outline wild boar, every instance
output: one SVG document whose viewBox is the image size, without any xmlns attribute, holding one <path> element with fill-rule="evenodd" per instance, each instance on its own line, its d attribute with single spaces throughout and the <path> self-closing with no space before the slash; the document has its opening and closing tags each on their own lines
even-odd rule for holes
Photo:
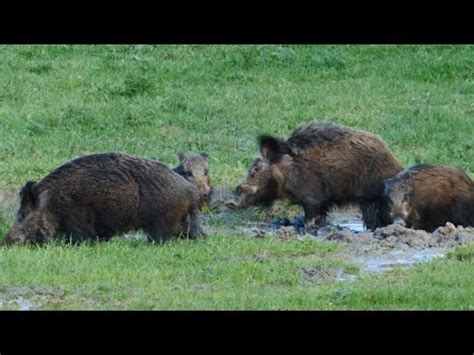
<svg viewBox="0 0 474 355">
<path fill-rule="evenodd" d="M 286 199 L 295 204 L 302 205 L 305 215 L 305 226 L 317 226 L 324 222 L 327 212 L 332 206 L 355 202 L 361 204 L 364 222 L 367 228 L 374 228 L 379 220 L 378 216 L 372 216 L 371 213 L 377 213 L 378 209 L 370 206 L 378 202 L 378 193 L 384 179 L 392 176 L 402 170 L 401 164 L 392 156 L 385 143 L 378 137 L 367 132 L 331 123 L 313 123 L 296 129 L 287 141 L 268 135 L 259 136 L 260 156 L 255 158 L 248 172 L 247 179 L 235 188 L 240 201 L 233 204 L 233 208 L 246 208 L 252 205 L 270 206 L 276 199 Z"/>
<path fill-rule="evenodd" d="M 384 181 L 384 196 L 390 222 L 403 225 L 415 229 L 422 229 L 428 232 L 433 232 L 437 227 L 444 226 L 447 221 L 457 225 L 468 226 L 474 226 L 474 184 L 468 175 L 459 168 L 445 165 L 420 164 L 403 171 Z"/>
<path fill-rule="evenodd" d="M 194 155 L 186 155 L 182 152 L 178 153 L 180 164 L 172 170 L 179 174 L 192 183 L 198 188 L 203 204 L 208 201 L 211 191 L 211 183 L 209 175 L 208 160 L 208 155 L 205 151 Z"/>
<path fill-rule="evenodd" d="M 38 183 L 31 181 L 27 182 L 20 191 L 21 203 L 16 222 L 7 234 L 4 241 L 8 245 L 30 241 L 40 244 L 47 242 L 59 234 L 63 234 L 73 242 L 78 242 L 85 239 L 108 239 L 117 234 L 142 229 L 147 235 L 150 241 L 163 241 L 173 235 L 184 235 L 190 238 L 203 234 L 199 221 L 200 194 L 197 187 L 165 165 L 155 161 L 118 153 L 105 153 L 80 157 L 57 168 Z"/>
</svg>

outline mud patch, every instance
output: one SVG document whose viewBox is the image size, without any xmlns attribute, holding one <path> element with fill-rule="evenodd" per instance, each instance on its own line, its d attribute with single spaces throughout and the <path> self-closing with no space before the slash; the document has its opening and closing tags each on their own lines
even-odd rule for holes
<svg viewBox="0 0 474 355">
<path fill-rule="evenodd" d="M 433 233 L 428 233 L 422 230 L 415 230 L 396 225 L 391 225 L 371 231 L 360 232 L 347 229 L 317 234 L 316 238 L 324 240 L 336 241 L 345 244 L 346 250 L 344 257 L 358 264 L 363 272 L 377 272 L 391 269 L 395 267 L 407 267 L 419 263 L 427 262 L 438 257 L 444 257 L 447 251 L 461 245 L 474 242 L 474 228 L 469 227 L 455 226 L 448 222 L 445 226 L 437 228 Z"/>
<path fill-rule="evenodd" d="M 41 309 L 41 307 L 48 303 L 50 304 L 61 303 L 65 293 L 63 289 L 53 287 L 23 286 L 17 287 L 11 286 L 13 287 L 4 287 L 0 288 L 0 310 L 34 310 Z"/>
<path fill-rule="evenodd" d="M 395 267 L 408 267 L 418 263 L 427 262 L 437 257 L 442 257 L 445 255 L 445 251 L 441 249 L 427 249 L 419 251 L 411 251 L 395 250 L 378 254 L 368 255 L 354 255 L 351 259 L 360 265 L 362 271 L 371 272 L 376 272 L 389 270 Z"/>
<path fill-rule="evenodd" d="M 326 224 L 315 230 L 305 230 L 303 217 L 299 216 L 291 218 L 283 217 L 273 214 L 273 218 L 266 218 L 258 220 L 246 210 L 236 212 L 226 208 L 226 201 L 232 200 L 233 195 L 227 188 L 217 189 L 212 201 L 212 205 L 218 212 L 215 216 L 222 226 L 220 232 L 226 227 L 233 235 L 237 234 L 262 238 L 274 238 L 280 240 L 299 240 L 308 238 L 331 241 L 344 245 L 343 252 L 338 252 L 340 258 L 358 265 L 362 272 L 377 272 L 389 270 L 395 267 L 408 267 L 415 264 L 427 262 L 438 257 L 444 257 L 448 251 L 461 245 L 474 242 L 474 228 L 470 227 L 454 226 L 450 222 L 431 233 L 420 230 L 415 230 L 396 225 L 391 225 L 371 231 L 365 230 L 359 208 L 352 206 L 333 210 L 329 213 Z M 328 272 L 306 269 L 299 272 L 305 274 L 304 278 L 314 280 L 331 278 L 338 279 L 340 275 L 335 271 Z M 205 224 L 212 229 L 215 225 L 210 218 Z"/>
<path fill-rule="evenodd" d="M 260 262 L 265 262 L 270 260 L 271 258 L 271 257 L 270 253 L 266 251 L 261 251 L 263 252 L 256 253 L 252 255 L 253 260 Z"/>
<path fill-rule="evenodd" d="M 311 283 L 321 283 L 333 281 L 350 281 L 355 279 L 354 275 L 346 273 L 343 269 L 339 268 L 326 268 L 304 267 L 300 267 L 300 273 L 304 281 Z"/>
</svg>

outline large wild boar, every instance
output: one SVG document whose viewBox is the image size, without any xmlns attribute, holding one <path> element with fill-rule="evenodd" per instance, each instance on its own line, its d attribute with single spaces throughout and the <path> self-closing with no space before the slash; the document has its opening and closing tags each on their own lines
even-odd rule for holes
<svg viewBox="0 0 474 355">
<path fill-rule="evenodd" d="M 39 182 L 27 182 L 20 191 L 21 204 L 16 222 L 4 238 L 7 245 L 31 241 L 41 244 L 50 240 L 58 234 L 64 234 L 74 243 L 88 238 L 107 239 L 117 234 L 142 229 L 148 236 L 150 241 L 162 241 L 173 235 L 185 235 L 192 238 L 202 234 L 199 219 L 200 190 L 192 183 L 166 166 L 156 161 L 115 153 L 107 153 L 84 156 L 62 165 Z M 188 177 L 194 173 L 183 168 L 181 172 Z"/>
<path fill-rule="evenodd" d="M 431 232 L 448 222 L 458 225 L 467 226 L 474 226 L 474 183 L 466 173 L 455 167 L 441 165 L 421 164 L 410 168 L 385 181 L 385 201 L 390 222 L 400 224 L 413 229 L 421 229 Z"/>
<path fill-rule="evenodd" d="M 374 229 L 379 223 L 379 217 L 372 215 L 378 213 L 379 208 L 371 206 L 378 202 L 377 198 L 384 179 L 392 176 L 403 169 L 392 155 L 383 141 L 378 137 L 370 133 L 331 123 L 314 123 L 296 129 L 287 141 L 282 139 L 266 135 L 259 137 L 261 157 L 257 157 L 250 168 L 246 180 L 237 187 L 236 191 L 241 199 L 232 207 L 239 208 L 246 208 L 252 205 L 270 206 L 276 199 L 286 199 L 295 204 L 302 205 L 305 213 L 305 225 L 309 226 L 318 225 L 323 222 L 329 209 L 333 206 L 353 202 L 359 203 L 362 209 L 364 222 L 367 228 Z"/>
</svg>

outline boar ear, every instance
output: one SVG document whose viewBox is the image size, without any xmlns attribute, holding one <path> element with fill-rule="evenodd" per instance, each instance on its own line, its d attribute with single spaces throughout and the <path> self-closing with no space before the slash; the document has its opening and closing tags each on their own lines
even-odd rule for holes
<svg viewBox="0 0 474 355">
<path fill-rule="evenodd" d="M 208 159 L 208 154 L 205 152 L 201 152 L 200 155 L 205 158 Z"/>
<path fill-rule="evenodd" d="M 268 160 L 272 163 L 278 162 L 284 154 L 290 154 L 291 156 L 291 151 L 287 143 L 281 139 L 266 135 L 263 135 L 258 138 L 260 147 L 260 150 L 263 157 Z"/>
<path fill-rule="evenodd" d="M 38 196 L 37 195 L 36 187 L 37 183 L 33 181 L 28 181 L 22 188 L 19 193 L 21 201 L 22 206 L 26 205 L 30 205 L 34 207 L 37 205 Z"/>
<path fill-rule="evenodd" d="M 178 156 L 181 163 L 185 158 L 185 156 L 184 152 L 180 151 L 178 154 Z"/>
</svg>

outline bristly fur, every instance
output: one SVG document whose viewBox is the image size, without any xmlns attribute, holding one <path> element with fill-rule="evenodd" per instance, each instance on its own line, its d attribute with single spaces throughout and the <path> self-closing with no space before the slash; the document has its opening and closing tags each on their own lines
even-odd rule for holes
<svg viewBox="0 0 474 355">
<path fill-rule="evenodd" d="M 401 195 L 406 195 L 405 199 L 408 203 L 409 214 L 405 221 L 408 228 L 421 229 L 431 232 L 448 222 L 458 225 L 467 226 L 474 226 L 474 183 L 466 173 L 457 167 L 429 164 L 420 164 L 410 168 L 385 181 L 385 196 L 386 202 L 391 201 L 402 201 Z M 401 207 L 393 204 L 388 205 L 392 213 Z"/>
<path fill-rule="evenodd" d="M 50 240 L 58 234 L 64 234 L 74 241 L 90 238 L 108 239 L 114 235 L 133 230 L 143 229 L 148 235 L 151 241 L 161 241 L 173 235 L 186 235 L 193 237 L 201 234 L 198 218 L 199 194 L 195 186 L 163 164 L 152 160 L 116 153 L 105 153 L 80 157 L 57 168 L 38 183 L 27 183 L 22 190 L 22 204 L 20 208 L 21 216 L 5 237 L 6 244 L 29 241 L 40 243 Z M 40 202 L 31 207 L 26 196 L 32 196 Z"/>
<path fill-rule="evenodd" d="M 364 222 L 367 228 L 372 229 L 384 224 L 385 220 L 384 214 L 381 210 L 383 194 L 383 180 L 401 171 L 402 167 L 389 151 L 385 143 L 377 136 L 367 132 L 331 123 L 314 123 L 297 128 L 286 141 L 272 136 L 263 136 L 259 138 L 262 155 L 266 162 L 254 161 L 246 180 L 238 188 L 242 193 L 241 207 L 269 202 L 282 197 L 303 206 L 306 220 L 315 219 L 322 221 L 330 207 L 353 202 L 359 203 L 362 208 Z"/>
</svg>

